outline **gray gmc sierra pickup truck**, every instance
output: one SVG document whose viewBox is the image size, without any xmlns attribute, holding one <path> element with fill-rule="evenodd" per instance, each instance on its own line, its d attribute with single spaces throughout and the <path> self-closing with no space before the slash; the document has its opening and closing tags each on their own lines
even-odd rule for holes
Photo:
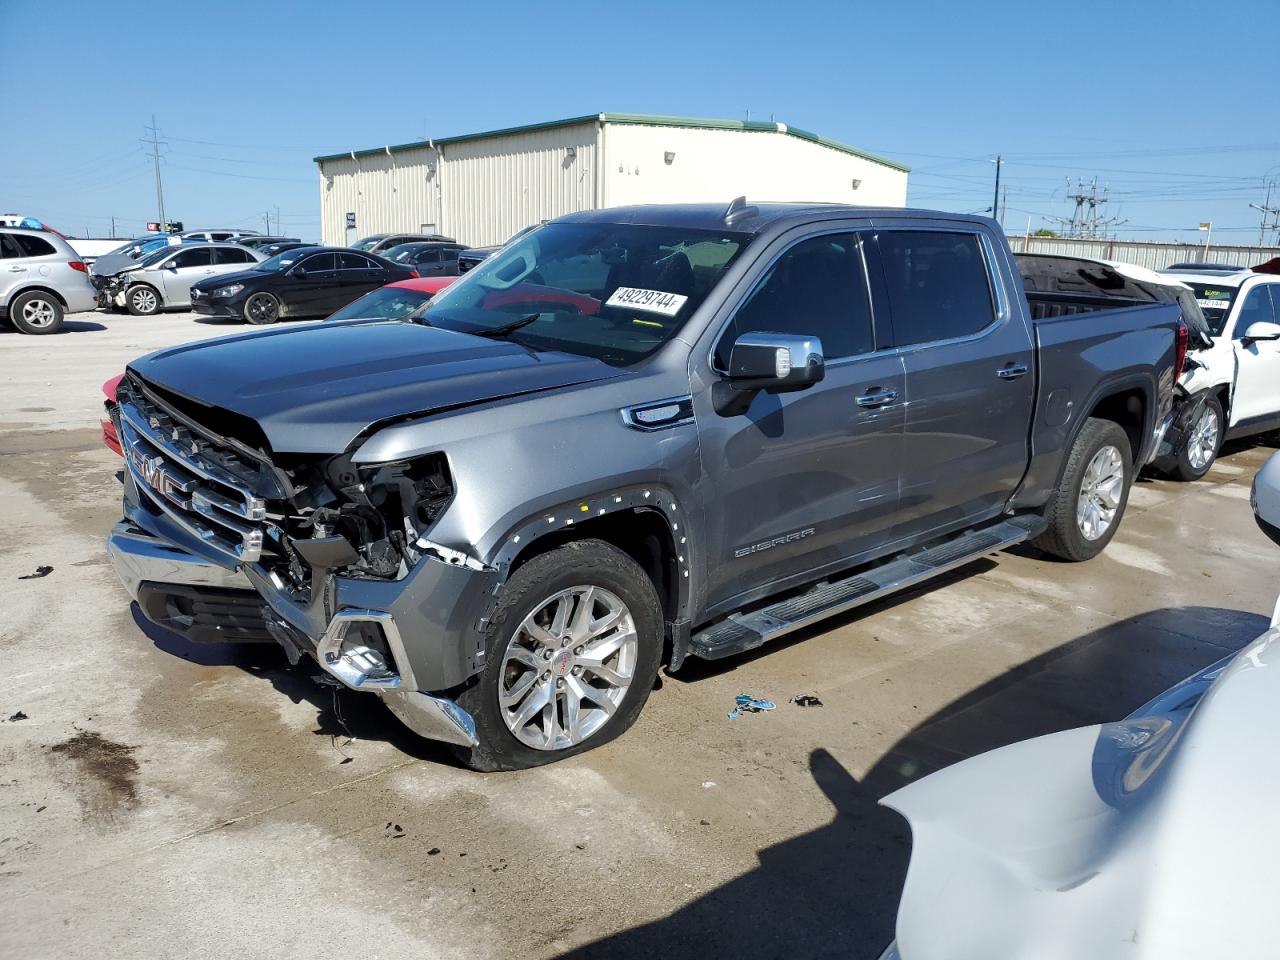
<svg viewBox="0 0 1280 960">
<path fill-rule="evenodd" d="M 727 657 L 1026 539 L 1064 560 L 1086 560 L 1104 549 L 1122 519 L 1131 480 L 1165 427 L 1187 337 L 1177 305 L 1119 306 L 1096 293 L 1027 295 L 1001 230 L 987 219 L 923 211 L 803 204 L 746 204 L 619 207 L 567 216 L 534 230 L 477 266 L 417 316 L 267 330 L 162 350 L 131 363 L 108 408 L 126 460 L 124 515 L 107 542 L 115 566 L 146 618 L 195 640 L 272 640 L 353 689 L 377 695 L 416 733 L 454 744 L 465 763 L 482 770 L 522 768 L 568 756 L 614 739 L 635 721 L 664 663 L 673 672 L 689 657 Z"/>
</svg>

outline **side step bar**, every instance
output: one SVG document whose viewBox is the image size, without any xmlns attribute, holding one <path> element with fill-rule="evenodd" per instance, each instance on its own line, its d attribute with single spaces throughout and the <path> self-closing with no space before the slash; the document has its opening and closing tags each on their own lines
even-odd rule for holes
<svg viewBox="0 0 1280 960">
<path fill-rule="evenodd" d="M 819 583 L 805 592 L 747 613 L 736 613 L 691 636 L 689 655 L 705 659 L 719 659 L 757 648 L 765 643 L 871 601 L 910 587 L 977 559 L 1036 536 L 1048 525 L 1039 515 L 1023 515 L 1002 520 L 987 526 L 970 530 L 924 549 L 902 554 L 840 580 Z"/>
</svg>

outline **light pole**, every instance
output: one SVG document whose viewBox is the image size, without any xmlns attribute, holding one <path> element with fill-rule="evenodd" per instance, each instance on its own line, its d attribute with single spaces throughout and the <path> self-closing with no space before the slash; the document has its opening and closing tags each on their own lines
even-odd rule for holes
<svg viewBox="0 0 1280 960">
<path fill-rule="evenodd" d="M 1204 258 L 1205 262 L 1209 262 L 1209 255 L 1212 230 L 1212 221 L 1200 223 L 1198 229 L 1207 232 L 1204 248 Z"/>
</svg>

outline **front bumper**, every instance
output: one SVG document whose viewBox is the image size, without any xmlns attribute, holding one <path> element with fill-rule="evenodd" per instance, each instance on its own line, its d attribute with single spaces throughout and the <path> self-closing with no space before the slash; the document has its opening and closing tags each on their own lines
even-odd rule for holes
<svg viewBox="0 0 1280 960">
<path fill-rule="evenodd" d="M 472 717 L 451 699 L 431 692 L 453 688 L 473 676 L 484 663 L 480 618 L 497 583 L 497 571 L 474 569 L 425 558 L 402 581 L 366 581 L 329 574 L 310 605 L 294 601 L 259 564 L 245 564 L 233 572 L 199 556 L 201 543 L 162 513 L 147 509 L 131 474 L 125 473 L 125 519 L 108 537 L 108 552 L 123 582 L 148 618 L 171 630 L 172 624 L 152 616 L 157 604 L 147 605 L 147 584 L 182 584 L 185 592 L 218 600 L 217 592 L 232 589 L 255 600 L 264 637 L 279 642 L 294 661 L 304 653 L 349 688 L 376 693 L 406 726 L 426 738 L 470 746 L 478 742 Z M 385 670 L 365 672 L 361 629 L 376 628 L 385 640 L 391 661 Z"/>
<path fill-rule="evenodd" d="M 234 318 L 240 317 L 240 304 L 226 299 L 211 299 L 204 297 L 197 297 L 193 294 L 191 305 L 191 310 L 199 314 L 217 317 Z"/>
</svg>

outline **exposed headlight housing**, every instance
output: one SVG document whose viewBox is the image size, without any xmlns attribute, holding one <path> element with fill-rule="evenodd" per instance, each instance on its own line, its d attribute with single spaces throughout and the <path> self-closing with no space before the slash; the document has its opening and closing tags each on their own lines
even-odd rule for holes
<svg viewBox="0 0 1280 960">
<path fill-rule="evenodd" d="M 244 285 L 239 283 L 236 283 L 216 288 L 211 292 L 210 296 L 217 297 L 233 297 L 244 289 Z"/>
</svg>

